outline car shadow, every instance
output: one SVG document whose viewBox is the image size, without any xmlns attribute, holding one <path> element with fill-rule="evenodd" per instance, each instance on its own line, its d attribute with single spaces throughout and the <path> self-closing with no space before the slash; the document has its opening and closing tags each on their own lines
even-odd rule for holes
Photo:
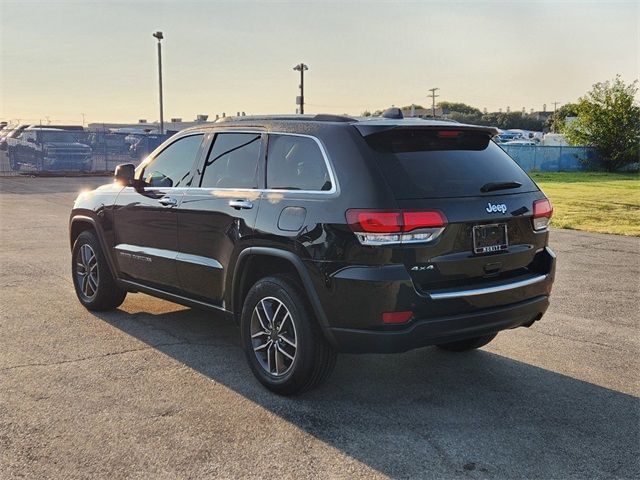
<svg viewBox="0 0 640 480">
<path fill-rule="evenodd" d="M 585 478 L 601 477 L 638 478 L 640 404 L 635 397 L 481 350 L 457 355 L 429 347 L 397 355 L 341 355 L 334 373 L 327 383 L 301 396 L 286 398 L 268 392 L 252 376 L 240 347 L 238 330 L 232 322 L 196 310 L 184 310 L 156 313 L 146 312 L 128 313 L 123 310 L 98 314 L 99 318 L 192 369 L 224 385 L 346 454 L 386 475 L 409 478 L 424 477 L 437 470 L 470 477 Z"/>
</svg>

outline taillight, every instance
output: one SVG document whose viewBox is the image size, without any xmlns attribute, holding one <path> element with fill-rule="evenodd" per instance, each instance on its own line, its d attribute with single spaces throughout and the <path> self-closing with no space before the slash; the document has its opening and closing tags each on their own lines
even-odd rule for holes
<svg viewBox="0 0 640 480">
<path fill-rule="evenodd" d="M 352 229 L 355 227 L 358 231 L 376 233 L 390 233 L 401 232 L 402 228 L 402 215 L 400 211 L 383 211 L 367 210 L 351 209 L 347 211 L 347 220 Z"/>
<path fill-rule="evenodd" d="M 392 210 L 349 209 L 346 213 L 347 223 L 363 245 L 386 245 L 429 242 L 438 237 L 446 225 L 446 219 L 440 211 L 414 211 Z"/>
<path fill-rule="evenodd" d="M 553 208 L 551 202 L 546 198 L 544 199 L 536 200 L 533 204 L 533 226 L 534 230 L 542 230 L 548 228 L 553 212 Z"/>
</svg>

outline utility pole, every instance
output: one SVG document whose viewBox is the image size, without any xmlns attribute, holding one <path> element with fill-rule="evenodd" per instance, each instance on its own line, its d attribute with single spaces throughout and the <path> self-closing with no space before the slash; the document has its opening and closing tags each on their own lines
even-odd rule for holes
<svg viewBox="0 0 640 480">
<path fill-rule="evenodd" d="M 434 93 L 438 90 L 440 89 L 436 87 L 437 88 L 432 88 L 428 90 L 431 92 L 432 102 L 432 117 L 435 118 L 435 98 L 439 96 Z"/>
<path fill-rule="evenodd" d="M 82 125 L 84 129 L 85 123 L 85 114 L 83 113 L 81 113 L 82 119 Z"/>
<path fill-rule="evenodd" d="M 553 117 L 552 130 L 554 134 L 555 132 L 555 125 L 556 121 L 557 105 L 562 102 L 555 101 L 553 102 L 552 102 L 554 106 Z"/>
<path fill-rule="evenodd" d="M 163 105 L 163 97 L 162 74 L 162 61 L 161 46 L 161 42 L 164 37 L 162 31 L 158 31 L 151 35 L 157 39 L 158 61 L 159 83 L 159 95 L 160 117 L 160 134 L 164 134 L 164 128 Z"/>
<path fill-rule="evenodd" d="M 301 63 L 297 65 L 292 70 L 300 72 L 300 86 L 299 84 L 300 91 L 300 95 L 296 103 L 300 105 L 300 114 L 304 114 L 304 72 L 308 70 L 308 66 L 301 62 Z"/>
</svg>

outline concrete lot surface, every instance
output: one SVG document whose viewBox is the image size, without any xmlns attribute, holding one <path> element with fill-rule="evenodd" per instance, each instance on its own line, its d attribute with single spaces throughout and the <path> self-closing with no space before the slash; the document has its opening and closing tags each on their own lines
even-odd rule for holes
<svg viewBox="0 0 640 480">
<path fill-rule="evenodd" d="M 0 178 L 0 287 L 0 478 L 201 478 L 205 477 L 358 478 L 392 477 L 407 478 L 640 478 L 640 373 L 638 300 L 640 271 L 640 239 L 560 230 L 552 231 L 552 246 L 559 255 L 557 280 L 549 313 L 531 328 L 504 332 L 483 350 L 458 355 L 428 348 L 397 355 L 340 355 L 335 373 L 326 385 L 299 398 L 282 398 L 268 392 L 254 380 L 240 350 L 237 330 L 232 324 L 204 313 L 139 294 L 130 294 L 119 311 L 96 314 L 85 311 L 76 300 L 71 281 L 67 221 L 73 198 L 83 188 L 90 188 L 110 179 Z"/>
</svg>

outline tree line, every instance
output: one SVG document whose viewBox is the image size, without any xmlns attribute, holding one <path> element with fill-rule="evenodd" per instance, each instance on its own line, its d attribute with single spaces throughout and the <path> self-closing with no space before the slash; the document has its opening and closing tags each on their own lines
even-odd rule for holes
<svg viewBox="0 0 640 480">
<path fill-rule="evenodd" d="M 459 102 L 440 102 L 437 106 L 442 109 L 445 118 L 463 123 L 492 126 L 502 129 L 518 129 L 538 131 L 552 131 L 564 134 L 570 144 L 595 147 L 598 151 L 603 165 L 608 171 L 614 171 L 630 164 L 638 165 L 640 154 L 640 106 L 638 102 L 638 79 L 627 85 L 618 74 L 613 80 L 595 83 L 591 90 L 574 102 L 565 104 L 544 119 L 532 114 L 521 112 L 483 112 L 478 108 Z M 377 116 L 383 112 L 379 110 L 374 112 L 363 112 L 363 116 Z M 415 104 L 414 108 L 424 108 Z M 402 108 L 411 109 L 410 105 Z"/>
</svg>

